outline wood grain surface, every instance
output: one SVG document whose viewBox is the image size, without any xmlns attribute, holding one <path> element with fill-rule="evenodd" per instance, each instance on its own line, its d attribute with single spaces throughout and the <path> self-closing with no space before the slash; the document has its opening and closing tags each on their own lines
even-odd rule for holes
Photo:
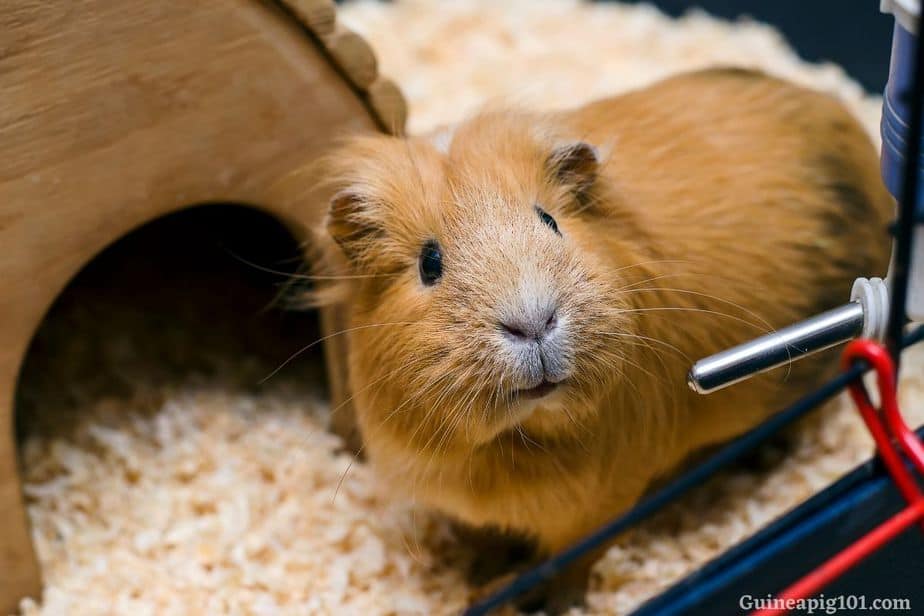
<svg viewBox="0 0 924 616">
<path fill-rule="evenodd" d="M 328 196 L 313 187 L 310 164 L 340 134 L 389 126 L 403 130 L 404 100 L 393 86 L 383 86 L 367 46 L 337 26 L 330 1 L 292 0 L 291 6 L 252 0 L 159 0 L 76 0 L 67 4 L 13 0 L 0 7 L 0 313 L 0 532 L 0 611 L 13 611 L 21 597 L 40 592 L 40 580 L 20 491 L 11 409 L 18 373 L 28 343 L 50 304 L 76 273 L 99 252 L 132 229 L 161 216 L 192 205 L 213 202 L 245 203 L 275 214 L 298 236 L 322 217 Z M 346 399 L 344 350 L 336 338 L 327 349 L 334 401 Z M 339 329 L 337 311 L 321 315 L 327 331 Z M 306 170 L 298 182 L 283 181 L 297 170 Z M 375 105 L 386 111 L 378 118 Z"/>
</svg>

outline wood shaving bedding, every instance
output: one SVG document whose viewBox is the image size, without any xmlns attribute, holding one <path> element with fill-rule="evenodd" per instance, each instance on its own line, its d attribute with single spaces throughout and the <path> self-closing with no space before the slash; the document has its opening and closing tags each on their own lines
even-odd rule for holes
<svg viewBox="0 0 924 616">
<path fill-rule="evenodd" d="M 446 521 L 382 494 L 371 470 L 341 451 L 337 439 L 324 431 L 327 410 L 310 385 L 285 373 L 265 388 L 245 387 L 274 366 L 244 353 L 215 351 L 205 374 L 170 381 L 148 345 L 200 347 L 200 336 L 177 332 L 148 339 L 118 335 L 111 319 L 104 324 L 76 309 L 51 327 L 46 346 L 63 367 L 26 394 L 32 417 L 23 429 L 22 460 L 29 513 L 46 583 L 41 601 L 23 600 L 23 614 L 451 614 L 462 608 L 468 595 L 465 572 L 475 555 L 455 538 Z M 749 21 L 730 23 L 695 12 L 675 21 L 648 6 L 524 0 L 503 3 L 478 0 L 435 2 L 401 0 L 392 3 L 356 2 L 341 6 L 341 19 L 374 44 L 384 73 L 397 80 L 409 99 L 411 133 L 458 120 L 490 100 L 550 110 L 643 85 L 674 72 L 716 64 L 752 66 L 839 95 L 861 119 L 878 145 L 879 97 L 868 96 L 838 66 L 803 63 L 773 28 Z M 586 608 L 572 613 L 623 614 L 831 482 L 869 455 L 872 442 L 845 396 L 746 465 L 730 471 L 626 536 L 597 564 Z M 924 423 L 924 351 L 912 350 L 905 363 L 902 399 L 911 424 Z M 165 371 L 182 373 L 183 353 L 177 353 L 177 366 Z"/>
</svg>

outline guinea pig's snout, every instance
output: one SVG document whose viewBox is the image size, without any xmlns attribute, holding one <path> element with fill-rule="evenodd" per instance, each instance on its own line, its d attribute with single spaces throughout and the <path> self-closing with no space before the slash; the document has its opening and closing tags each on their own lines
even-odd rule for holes
<svg viewBox="0 0 924 616">
<path fill-rule="evenodd" d="M 533 311 L 533 314 L 522 313 L 505 317 L 501 319 L 499 326 L 507 337 L 517 342 L 540 342 L 557 327 L 557 311 L 555 307 L 551 306 L 542 311 Z"/>
<path fill-rule="evenodd" d="M 510 384 L 520 393 L 544 385 L 555 385 L 570 376 L 571 364 L 571 353 L 568 331 L 568 320 L 562 308 L 551 296 L 544 293 L 521 293 L 514 294 L 514 298 L 499 313 L 497 323 L 498 339 L 511 379 Z"/>
</svg>

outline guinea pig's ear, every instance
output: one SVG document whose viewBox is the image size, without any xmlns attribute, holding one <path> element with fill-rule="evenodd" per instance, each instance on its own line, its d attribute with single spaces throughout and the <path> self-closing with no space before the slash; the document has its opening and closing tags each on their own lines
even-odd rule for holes
<svg viewBox="0 0 924 616">
<path fill-rule="evenodd" d="M 356 259 L 363 241 L 381 230 L 372 214 L 373 207 L 369 200 L 357 191 L 352 189 L 344 189 L 334 195 L 331 200 L 325 223 L 327 231 L 333 240 L 337 242 L 347 257 L 352 260 Z"/>
<path fill-rule="evenodd" d="M 555 147 L 547 160 L 547 170 L 556 181 L 573 186 L 577 194 L 581 194 L 591 187 L 596 178 L 599 161 L 597 149 L 588 143 L 577 141 Z"/>
</svg>

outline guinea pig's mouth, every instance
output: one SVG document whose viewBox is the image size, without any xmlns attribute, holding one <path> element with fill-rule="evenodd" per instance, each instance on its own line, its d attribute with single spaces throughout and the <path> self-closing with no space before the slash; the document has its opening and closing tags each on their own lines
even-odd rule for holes
<svg viewBox="0 0 924 616">
<path fill-rule="evenodd" d="M 554 383 L 544 379 L 542 382 L 535 386 L 530 388 L 514 390 L 513 395 L 514 399 L 527 400 L 534 400 L 542 398 L 550 394 L 560 387 L 561 382 Z"/>
</svg>

